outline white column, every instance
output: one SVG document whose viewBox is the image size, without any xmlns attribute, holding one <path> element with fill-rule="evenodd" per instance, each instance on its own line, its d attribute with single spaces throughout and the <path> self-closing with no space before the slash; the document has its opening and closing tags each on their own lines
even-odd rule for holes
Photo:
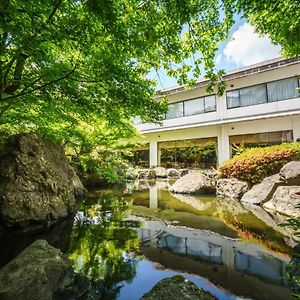
<svg viewBox="0 0 300 300">
<path fill-rule="evenodd" d="M 158 149 L 157 145 L 158 146 L 156 141 L 152 141 L 151 143 L 150 141 L 149 148 L 149 155 L 150 167 L 157 167 L 158 165 Z"/>
<path fill-rule="evenodd" d="M 226 125 L 221 125 L 218 130 L 218 149 L 217 154 L 218 152 L 218 166 L 226 160 L 230 158 L 230 146 L 229 141 L 228 126 Z"/>
</svg>

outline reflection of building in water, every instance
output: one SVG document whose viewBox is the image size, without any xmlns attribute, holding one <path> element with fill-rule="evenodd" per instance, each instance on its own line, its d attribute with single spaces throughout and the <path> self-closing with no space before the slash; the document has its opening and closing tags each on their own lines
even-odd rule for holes
<svg viewBox="0 0 300 300">
<path fill-rule="evenodd" d="M 192 257 L 197 260 L 224 266 L 227 270 L 231 270 L 237 272 L 245 273 L 251 276 L 257 276 L 261 278 L 280 285 L 285 285 L 284 279 L 285 269 L 288 262 L 288 259 L 270 252 L 256 244 L 247 244 L 235 239 L 231 239 L 209 231 L 203 230 L 190 230 L 186 228 L 168 226 L 162 222 L 150 220 L 145 222 L 144 227 L 138 229 L 138 233 L 143 241 L 143 245 L 153 247 L 169 249 L 172 253 Z"/>
<path fill-rule="evenodd" d="M 153 185 L 149 187 L 149 208 L 157 208 L 158 206 L 158 191 L 156 186 L 154 185 Z"/>
</svg>

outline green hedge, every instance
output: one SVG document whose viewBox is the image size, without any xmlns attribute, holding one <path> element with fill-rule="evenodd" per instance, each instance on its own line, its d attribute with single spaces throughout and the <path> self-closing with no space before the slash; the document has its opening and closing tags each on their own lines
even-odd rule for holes
<svg viewBox="0 0 300 300">
<path fill-rule="evenodd" d="M 288 162 L 294 160 L 300 160 L 300 143 L 291 143 L 287 144 L 284 144 L 267 147 L 263 147 L 247 149 L 240 154 L 224 162 L 218 169 L 219 172 L 222 177 L 231 178 L 236 178 L 240 180 L 249 182 L 251 184 L 255 184 L 261 182 L 263 178 L 278 173 L 282 166 Z"/>
</svg>

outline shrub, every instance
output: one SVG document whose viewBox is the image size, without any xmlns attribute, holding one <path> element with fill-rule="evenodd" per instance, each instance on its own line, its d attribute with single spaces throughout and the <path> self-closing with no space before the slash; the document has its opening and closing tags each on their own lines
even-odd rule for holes
<svg viewBox="0 0 300 300">
<path fill-rule="evenodd" d="M 240 154 L 226 161 L 221 165 L 219 166 L 218 170 L 221 176 L 229 178 L 236 178 L 240 180 L 249 182 L 251 184 L 259 183 L 265 177 L 278 173 L 282 166 L 288 162 L 294 160 L 300 160 L 300 143 L 290 143 L 288 144 L 284 144 L 267 147 L 263 147 L 247 149 Z"/>
</svg>

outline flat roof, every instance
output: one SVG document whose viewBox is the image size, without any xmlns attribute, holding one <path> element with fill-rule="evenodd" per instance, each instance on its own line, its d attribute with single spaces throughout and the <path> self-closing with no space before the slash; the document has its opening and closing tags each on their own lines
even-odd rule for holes
<svg viewBox="0 0 300 300">
<path fill-rule="evenodd" d="M 265 61 L 255 64 L 240 68 L 229 71 L 223 76 L 223 80 L 225 81 L 229 80 L 243 77 L 255 74 L 264 72 L 282 67 L 289 65 L 295 64 L 300 62 L 300 57 L 289 58 L 280 57 Z M 186 91 L 186 85 L 181 86 L 177 86 L 165 89 L 158 91 L 157 96 L 158 97 L 165 95 L 175 94 L 181 92 Z M 208 84 L 211 80 L 204 78 L 202 78 L 197 81 L 197 83 L 189 88 L 189 90 L 204 86 Z"/>
</svg>

